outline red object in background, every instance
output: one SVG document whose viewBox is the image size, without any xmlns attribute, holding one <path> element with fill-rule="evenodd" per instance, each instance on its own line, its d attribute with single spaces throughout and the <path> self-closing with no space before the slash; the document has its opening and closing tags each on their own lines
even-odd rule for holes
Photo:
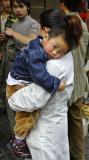
<svg viewBox="0 0 89 160">
<path fill-rule="evenodd" d="M 83 11 L 85 12 L 80 12 L 79 14 L 82 19 L 83 19 L 87 26 L 89 32 L 89 11 Z"/>
<path fill-rule="evenodd" d="M 79 13 L 80 17 L 85 21 L 88 17 L 89 19 L 89 11 L 83 11 L 85 12 L 81 12 Z"/>
</svg>

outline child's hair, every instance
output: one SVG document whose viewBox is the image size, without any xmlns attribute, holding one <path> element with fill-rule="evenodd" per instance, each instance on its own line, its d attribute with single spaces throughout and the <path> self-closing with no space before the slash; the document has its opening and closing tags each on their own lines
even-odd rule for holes
<svg viewBox="0 0 89 160">
<path fill-rule="evenodd" d="M 30 0 L 15 0 L 11 0 L 11 3 L 13 7 L 13 2 L 15 1 L 19 4 L 23 3 L 26 7 L 27 5 L 28 16 L 30 14 L 31 6 Z"/>
<path fill-rule="evenodd" d="M 76 12 L 80 9 L 82 0 L 59 0 L 60 3 L 64 3 L 65 6 L 71 11 L 72 11 Z"/>
<path fill-rule="evenodd" d="M 75 15 L 74 14 L 70 15 L 65 15 L 65 14 L 62 10 L 58 9 L 52 9 L 48 10 L 44 12 L 40 15 L 40 23 L 42 28 L 46 27 L 50 29 L 49 33 L 49 37 L 54 37 L 58 35 L 61 35 L 67 43 L 69 47 L 70 50 L 79 45 L 79 42 L 82 35 L 82 27 L 80 19 Z"/>
</svg>

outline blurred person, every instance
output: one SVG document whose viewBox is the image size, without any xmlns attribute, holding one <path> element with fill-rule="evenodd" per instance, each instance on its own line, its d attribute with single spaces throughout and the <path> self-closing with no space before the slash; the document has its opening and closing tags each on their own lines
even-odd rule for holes
<svg viewBox="0 0 89 160">
<path fill-rule="evenodd" d="M 81 106 L 84 99 L 85 91 L 89 91 L 87 78 L 85 70 L 85 59 L 87 55 L 86 56 L 87 50 L 87 48 L 89 40 L 89 35 L 86 24 L 81 20 L 83 30 L 83 34 L 81 39 L 80 44 L 77 49 L 73 49 L 72 52 L 72 53 L 74 60 L 74 87 L 70 103 L 70 106 L 68 112 L 68 126 L 69 136 L 70 152 L 71 160 L 84 160 L 84 132 L 82 118 L 82 108 Z M 78 12 L 80 8 L 81 0 L 76 0 L 78 1 L 72 0 L 60 0 L 59 5 L 59 6 L 66 14 L 71 16 L 72 15 L 74 14 L 78 16 L 79 18 L 79 16 Z"/>
<path fill-rule="evenodd" d="M 2 57 L 3 59 L 2 53 L 2 49 L 4 44 L 6 40 L 6 37 L 4 32 L 6 23 L 7 21 L 7 19 L 9 15 L 11 10 L 10 5 L 10 0 L 1 0 L 0 3 L 0 112 L 3 112 L 5 109 L 5 94 L 3 90 L 4 90 L 4 87 L 2 87 L 3 81 L 3 77 L 2 62 Z"/>
<path fill-rule="evenodd" d="M 6 46 L 7 57 L 8 61 L 8 65 L 10 68 L 10 63 L 11 65 L 14 61 L 14 59 L 16 56 L 17 51 L 18 51 L 26 44 L 32 39 L 36 37 L 39 31 L 39 24 L 36 20 L 31 17 L 30 13 L 31 5 L 29 0 L 13 0 L 12 2 L 12 6 L 15 17 L 16 15 L 17 20 L 12 26 L 11 28 L 7 27 L 5 31 L 5 34 L 9 36 L 9 39 Z"/>
</svg>

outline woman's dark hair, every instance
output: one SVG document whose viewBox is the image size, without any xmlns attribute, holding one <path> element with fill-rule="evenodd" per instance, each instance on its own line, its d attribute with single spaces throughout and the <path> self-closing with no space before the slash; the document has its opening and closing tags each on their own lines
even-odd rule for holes
<svg viewBox="0 0 89 160">
<path fill-rule="evenodd" d="M 65 14 L 62 10 L 58 9 L 51 9 L 49 10 L 48 10 L 44 12 L 40 15 L 40 23 L 42 28 L 46 27 L 49 28 L 50 28 L 49 35 L 50 37 L 54 37 L 58 35 L 61 35 L 67 43 L 71 51 L 71 49 L 78 46 L 79 44 L 80 39 L 82 35 L 82 27 L 80 19 L 75 15 L 74 14 L 70 15 L 65 15 Z"/>
<path fill-rule="evenodd" d="M 27 8 L 28 14 L 30 14 L 31 6 L 30 0 L 10 0 L 13 7 L 13 2 L 16 1 L 16 3 L 20 4 L 24 3 L 23 4 L 28 7 Z"/>
<path fill-rule="evenodd" d="M 78 16 L 74 15 L 66 15 L 65 18 L 65 22 L 66 20 L 67 27 L 65 27 L 66 29 L 65 28 L 66 32 L 66 35 L 65 33 L 66 37 L 65 36 L 66 40 L 69 42 L 69 46 L 71 43 L 71 47 L 72 49 L 75 45 L 76 48 L 79 44 L 83 31 L 81 23 L 81 21 Z"/>
<path fill-rule="evenodd" d="M 81 4 L 82 0 L 61 0 L 58 2 L 63 3 L 64 3 L 64 4 L 70 11 L 77 12 L 80 10 L 81 6 Z"/>
<path fill-rule="evenodd" d="M 53 28 L 55 26 L 59 26 L 61 22 L 64 22 L 65 13 L 61 10 L 57 9 L 50 9 L 46 11 L 44 11 L 44 12 L 40 14 L 40 21 L 41 27 L 47 26 L 45 27 Z"/>
</svg>

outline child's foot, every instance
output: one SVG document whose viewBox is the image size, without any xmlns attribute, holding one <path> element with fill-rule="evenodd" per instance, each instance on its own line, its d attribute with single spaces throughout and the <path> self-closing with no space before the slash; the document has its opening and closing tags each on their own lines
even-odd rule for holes
<svg viewBox="0 0 89 160">
<path fill-rule="evenodd" d="M 25 140 L 19 140 L 15 138 L 13 139 L 9 142 L 8 143 L 7 145 L 8 149 L 12 152 L 11 153 L 19 157 L 26 158 L 31 158 L 31 154 L 26 144 Z"/>
</svg>

